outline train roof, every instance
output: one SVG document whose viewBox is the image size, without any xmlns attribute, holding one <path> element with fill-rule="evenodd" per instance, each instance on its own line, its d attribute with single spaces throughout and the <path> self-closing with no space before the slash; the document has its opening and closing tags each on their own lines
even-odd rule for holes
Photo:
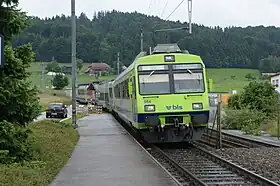
<svg viewBox="0 0 280 186">
<path fill-rule="evenodd" d="M 154 54 L 158 54 L 173 53 L 183 53 L 188 54 L 190 53 L 186 50 L 181 50 L 177 44 L 176 43 L 172 43 L 170 44 L 158 44 L 154 49 L 152 53 L 152 55 Z"/>
<path fill-rule="evenodd" d="M 177 44 L 158 44 L 150 55 L 147 55 L 147 52 L 140 52 L 135 58 L 132 64 L 118 76 L 116 77 L 115 81 L 119 80 L 120 79 L 126 74 L 134 68 L 136 64 L 150 64 L 154 63 L 154 59 L 156 58 L 160 58 L 163 56 L 161 55 L 169 54 L 173 54 L 178 55 L 183 58 L 184 58 L 188 57 L 192 63 L 194 62 L 198 62 L 203 64 L 204 67 L 204 64 L 199 55 L 190 54 L 187 50 L 181 50 Z M 160 65 L 163 62 L 159 62 Z"/>
</svg>

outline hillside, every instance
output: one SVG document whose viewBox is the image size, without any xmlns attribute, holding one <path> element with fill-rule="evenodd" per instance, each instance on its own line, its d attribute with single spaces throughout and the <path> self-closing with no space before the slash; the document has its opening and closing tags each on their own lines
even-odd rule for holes
<svg viewBox="0 0 280 186">
<path fill-rule="evenodd" d="M 115 68 L 116 56 L 117 52 L 121 52 L 121 60 L 125 65 L 129 65 L 140 50 L 140 31 L 143 27 L 144 35 L 144 47 L 147 52 L 149 45 L 153 46 L 158 43 L 177 42 L 182 49 L 187 49 L 192 53 L 201 55 L 205 63 L 207 68 L 244 68 L 259 69 L 260 60 L 270 55 L 275 56 L 280 56 L 280 29 L 273 27 L 262 27 L 264 26 L 241 28 L 235 27 L 227 28 L 223 30 L 219 27 L 211 28 L 201 25 L 193 24 L 193 34 L 191 35 L 184 31 L 179 31 L 168 33 L 151 34 L 156 29 L 181 27 L 188 25 L 179 22 L 165 21 L 157 17 L 152 17 L 137 13 L 125 13 L 114 11 L 111 12 L 99 12 L 90 20 L 83 12 L 77 19 L 77 57 L 86 62 L 98 62 L 103 61 Z M 45 19 L 41 19 L 34 17 L 31 20 L 31 26 L 25 30 L 25 32 L 19 36 L 14 38 L 13 45 L 19 45 L 28 42 L 32 42 L 33 48 L 37 55 L 37 60 L 42 61 L 49 61 L 54 57 L 57 61 L 66 63 L 71 61 L 71 47 L 70 43 L 71 31 L 70 18 L 63 15 Z"/>
<path fill-rule="evenodd" d="M 248 84 L 249 82 L 245 77 L 246 75 L 250 73 L 251 75 L 257 79 L 259 79 L 259 74 L 258 70 L 250 69 L 245 69 L 225 68 L 207 68 L 206 71 L 208 80 L 209 78 L 213 79 L 213 91 L 220 91 L 225 92 L 223 91 L 241 90 L 244 86 Z M 30 79 L 31 80 L 33 84 L 39 87 L 41 86 L 41 70 L 40 63 L 36 62 L 27 70 L 32 73 L 31 74 Z M 96 80 L 94 76 L 90 76 L 86 74 L 82 73 L 86 68 L 89 64 L 85 63 L 84 62 L 84 66 L 79 74 L 77 79 L 78 83 L 86 83 L 91 82 Z M 50 87 L 51 83 L 51 76 L 49 76 L 45 75 L 45 85 Z M 109 76 L 104 76 L 100 77 L 100 80 L 105 80 L 112 79 L 116 76 L 111 75 Z M 66 75 L 69 79 L 70 85 L 69 83 L 68 88 L 71 88 L 71 75 Z M 62 63 L 60 63 L 60 67 L 61 66 L 65 65 Z"/>
</svg>

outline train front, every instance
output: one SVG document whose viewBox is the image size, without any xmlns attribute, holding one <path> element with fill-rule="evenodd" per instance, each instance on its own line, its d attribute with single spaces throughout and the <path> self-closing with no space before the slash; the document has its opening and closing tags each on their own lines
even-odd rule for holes
<svg viewBox="0 0 280 186">
<path fill-rule="evenodd" d="M 155 61 L 162 61 L 164 58 L 164 64 L 148 64 L 138 65 L 137 69 L 138 79 L 138 86 L 139 94 L 137 97 L 137 107 L 138 113 L 136 119 L 141 127 L 141 132 L 145 139 L 146 140 L 152 143 L 182 142 L 199 140 L 208 124 L 209 114 L 209 102 L 206 77 L 205 74 L 205 67 L 199 56 L 182 54 L 167 55 L 161 54 L 150 57 Z"/>
</svg>

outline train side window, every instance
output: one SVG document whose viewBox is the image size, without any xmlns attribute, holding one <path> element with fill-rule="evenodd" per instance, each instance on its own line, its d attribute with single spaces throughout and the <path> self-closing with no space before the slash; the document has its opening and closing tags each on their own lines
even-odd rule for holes
<svg viewBox="0 0 280 186">
<path fill-rule="evenodd" d="M 129 80 L 127 80 L 125 86 L 126 84 L 126 94 L 128 100 L 129 98 L 129 90 L 128 83 L 129 85 Z"/>
<path fill-rule="evenodd" d="M 112 92 L 112 88 L 109 88 L 109 97 L 112 98 L 113 96 Z"/>
<path fill-rule="evenodd" d="M 127 81 L 126 79 L 123 83 L 123 88 L 124 86 L 123 93 L 123 98 L 127 99 Z"/>
<path fill-rule="evenodd" d="M 121 98 L 121 84 L 119 84 L 118 89 L 118 97 Z"/>
<path fill-rule="evenodd" d="M 120 98 L 120 84 L 118 84 L 117 87 L 117 98 Z"/>
<path fill-rule="evenodd" d="M 122 94 L 122 98 L 125 98 L 125 93 L 124 80 L 122 83 L 122 92 L 121 90 Z"/>
<path fill-rule="evenodd" d="M 120 83 L 120 92 L 119 90 L 120 94 L 120 98 L 123 98 L 123 83 L 124 82 Z"/>
<path fill-rule="evenodd" d="M 116 85 L 114 89 L 115 95 L 116 99 L 117 98 L 121 97 L 119 95 L 119 85 L 120 84 Z"/>
<path fill-rule="evenodd" d="M 132 93 L 136 98 L 136 81 L 135 76 L 133 76 L 132 81 Z"/>
</svg>

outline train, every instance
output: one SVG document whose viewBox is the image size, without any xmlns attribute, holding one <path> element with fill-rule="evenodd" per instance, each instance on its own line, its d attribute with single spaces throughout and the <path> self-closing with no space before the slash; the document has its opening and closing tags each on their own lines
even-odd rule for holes
<svg viewBox="0 0 280 186">
<path fill-rule="evenodd" d="M 144 140 L 150 143 L 159 143 L 190 142 L 198 140 L 201 138 L 208 124 L 210 110 L 208 92 L 212 86 L 206 78 L 206 72 L 204 63 L 199 55 L 190 54 L 188 51 L 182 51 L 177 44 L 158 44 L 151 53 L 141 52 L 137 55 L 133 63 L 112 81 L 103 82 L 94 85 L 96 90 L 100 95 L 96 97 L 97 104 L 101 105 L 107 110 L 122 120 L 134 130 L 140 133 Z"/>
<path fill-rule="evenodd" d="M 79 84 L 76 90 L 76 101 L 80 104 L 86 105 L 90 103 L 94 102 L 96 96 L 99 96 L 98 93 L 96 94 L 94 86 L 94 84 L 98 84 L 99 82 L 100 81 L 96 81 L 94 82 L 82 84 Z"/>
</svg>

